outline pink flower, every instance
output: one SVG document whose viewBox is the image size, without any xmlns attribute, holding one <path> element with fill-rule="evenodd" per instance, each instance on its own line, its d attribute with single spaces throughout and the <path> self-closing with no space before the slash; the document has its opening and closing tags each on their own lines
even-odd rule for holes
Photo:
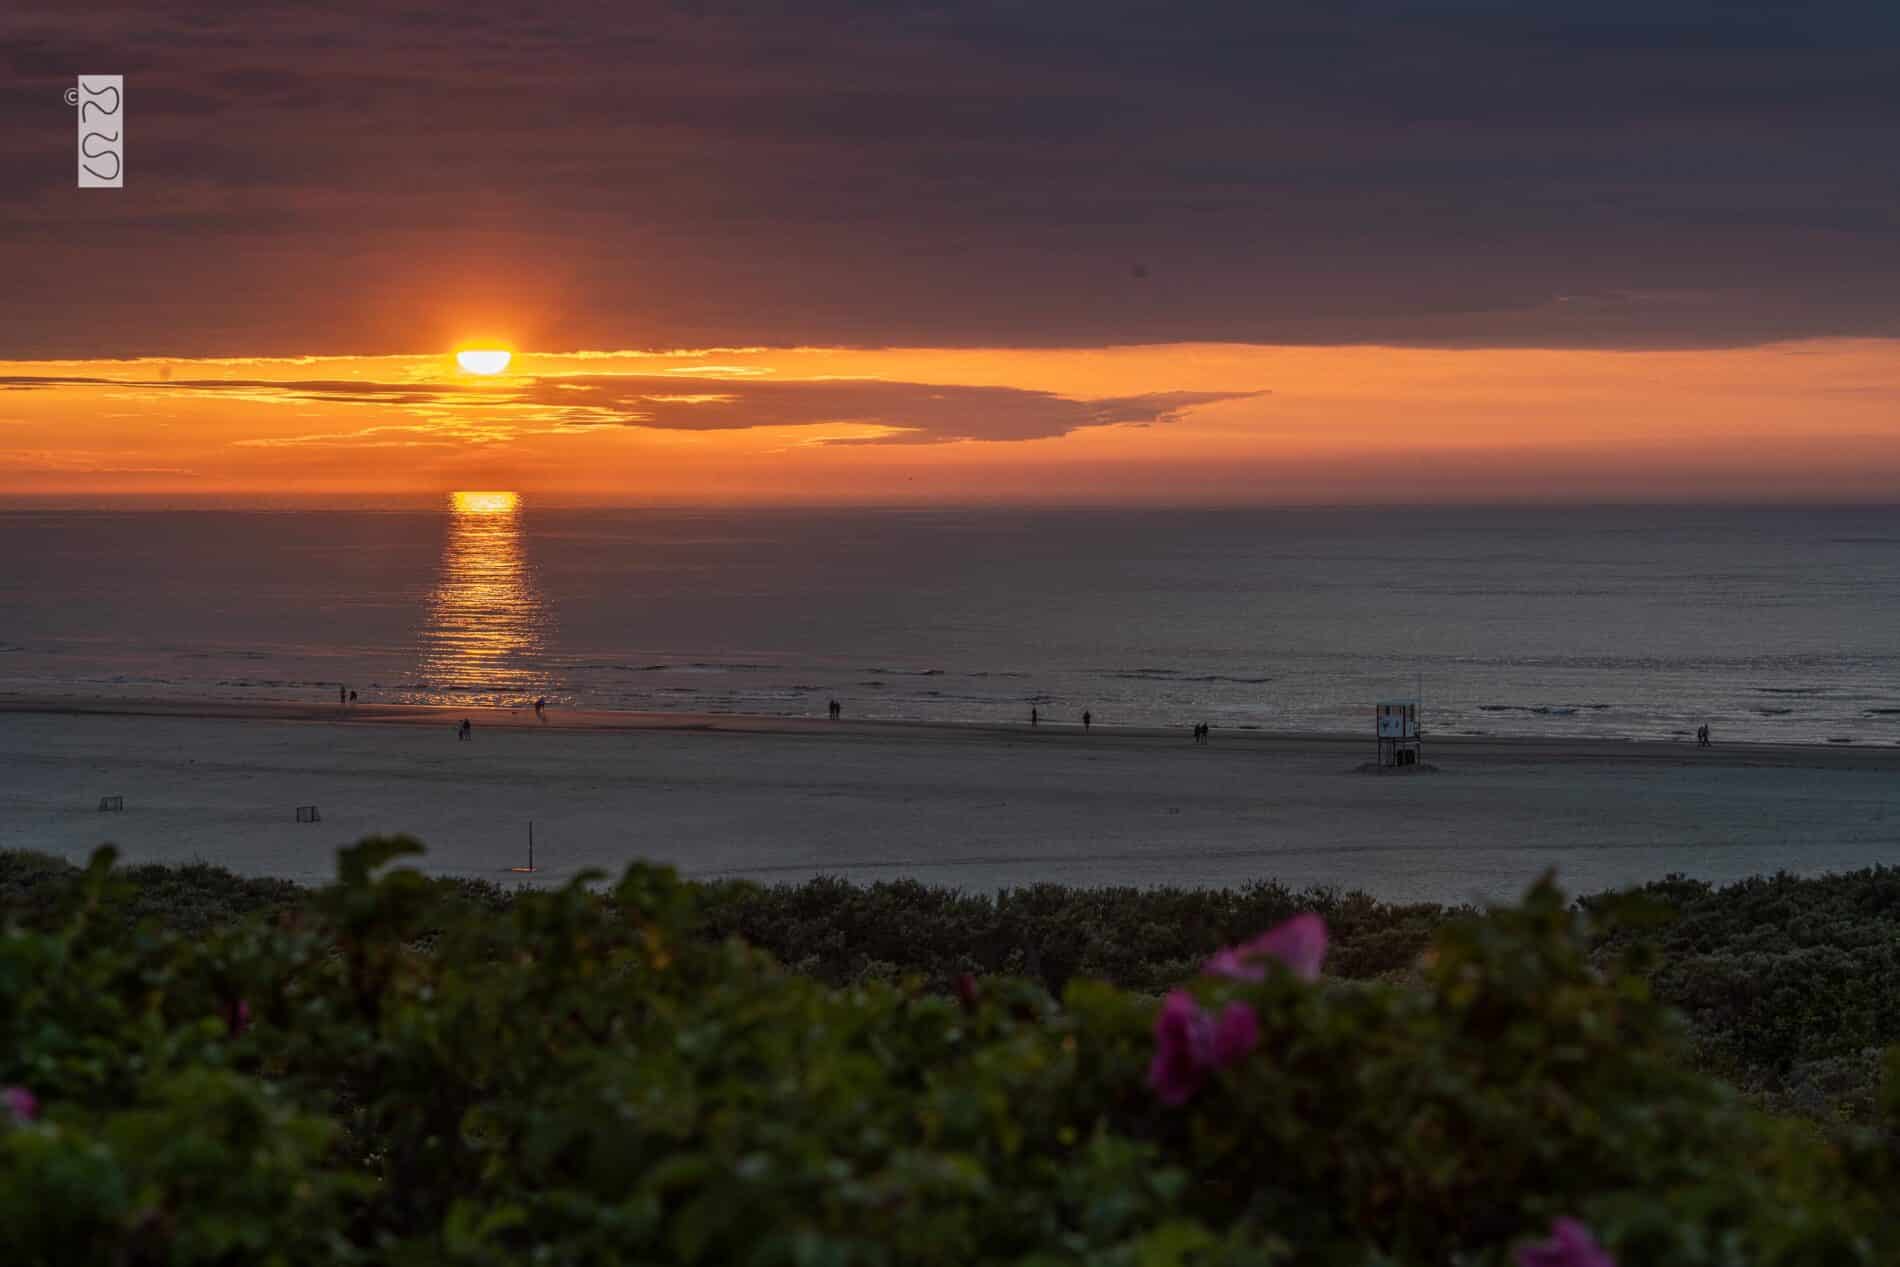
<svg viewBox="0 0 1900 1267">
<path fill-rule="evenodd" d="M 1327 949 L 1327 930 L 1323 919 L 1315 913 L 1307 912 L 1295 916 L 1249 942 L 1219 951 L 1205 963 L 1203 974 L 1253 982 L 1264 980 L 1269 959 L 1279 961 L 1298 978 L 1308 981 L 1316 980 Z"/>
<path fill-rule="evenodd" d="M 1573 1218 L 1559 1218 L 1553 1221 L 1551 1238 L 1544 1242 L 1520 1246 L 1515 1255 L 1516 1267 L 1616 1267 L 1614 1259 L 1598 1243 L 1583 1224 Z"/>
<path fill-rule="evenodd" d="M 1214 1063 L 1221 1068 L 1230 1067 L 1246 1057 L 1258 1045 L 1260 1038 L 1258 1018 L 1253 1008 L 1245 1003 L 1235 1002 L 1224 1009 L 1214 1029 L 1212 1045 Z"/>
<path fill-rule="evenodd" d="M 1232 1066 L 1250 1053 L 1259 1044 L 1259 1021 L 1253 1009 L 1244 1003 L 1230 1003 L 1217 1022 L 1184 991 L 1176 990 L 1166 998 L 1155 1020 L 1155 1051 L 1148 1077 L 1150 1088 L 1163 1103 L 1173 1106 L 1183 1104 L 1197 1092 L 1213 1070 Z"/>
<path fill-rule="evenodd" d="M 228 1036 L 234 1038 L 242 1036 L 251 1026 L 252 1015 L 247 1000 L 239 999 L 222 1009 L 222 1015 L 227 1024 Z"/>
<path fill-rule="evenodd" d="M 0 1091 L 0 1104 L 4 1105 L 5 1110 L 18 1124 L 30 1121 L 38 1117 L 39 1105 L 36 1097 L 24 1087 L 10 1086 Z"/>
<path fill-rule="evenodd" d="M 1182 1105 L 1199 1089 L 1212 1062 L 1213 1046 L 1213 1026 L 1206 1014 L 1185 991 L 1175 990 L 1168 995 L 1156 1016 L 1154 1032 L 1156 1048 L 1149 1072 L 1149 1085 L 1159 1099 L 1169 1105 Z"/>
</svg>

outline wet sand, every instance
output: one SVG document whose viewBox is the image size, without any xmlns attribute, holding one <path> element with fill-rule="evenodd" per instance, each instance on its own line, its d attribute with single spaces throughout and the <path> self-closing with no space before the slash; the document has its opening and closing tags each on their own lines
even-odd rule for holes
<svg viewBox="0 0 1900 1267">
<path fill-rule="evenodd" d="M 135 861 L 211 861 L 246 872 L 320 881 L 332 872 L 336 847 L 375 832 L 410 832 L 429 844 L 424 869 L 514 880 L 533 820 L 540 882 L 559 882 L 588 866 L 615 872 L 636 856 L 669 862 L 686 874 L 791 881 L 825 873 L 863 881 L 904 877 L 980 890 L 1027 883 L 1227 885 L 1258 879 L 1363 888 L 1385 898 L 1447 900 L 1512 896 L 1549 868 L 1572 890 L 1595 890 L 1678 872 L 1719 881 L 1781 869 L 1805 874 L 1900 862 L 1900 748 L 1683 743 L 1426 738 L 1427 772 L 1363 774 L 1370 738 L 1217 730 L 1206 747 L 1179 731 L 1054 726 L 978 726 L 671 714 L 551 712 L 545 725 L 522 710 L 32 698 L 0 697 L 0 848 L 34 848 L 76 859 L 107 839 Z M 457 742 L 453 726 L 466 714 L 476 725 L 473 742 Z M 321 822 L 295 823 L 295 806 L 317 804 Z M 123 814 L 98 812 L 103 795 L 124 796 Z"/>
</svg>

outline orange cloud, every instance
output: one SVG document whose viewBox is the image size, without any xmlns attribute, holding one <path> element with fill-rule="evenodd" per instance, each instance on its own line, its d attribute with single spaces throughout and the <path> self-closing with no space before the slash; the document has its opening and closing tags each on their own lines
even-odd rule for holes
<svg viewBox="0 0 1900 1267">
<path fill-rule="evenodd" d="M 1634 352 L 1189 344 L 1085 349 L 937 349 L 737 348 L 518 354 L 507 375 L 473 382 L 443 356 L 0 363 L 0 494 L 102 493 L 408 496 L 477 485 L 531 489 L 544 498 L 596 501 L 1054 501 L 1881 500 L 1900 496 L 1900 340 L 1826 340 L 1726 350 Z"/>
</svg>

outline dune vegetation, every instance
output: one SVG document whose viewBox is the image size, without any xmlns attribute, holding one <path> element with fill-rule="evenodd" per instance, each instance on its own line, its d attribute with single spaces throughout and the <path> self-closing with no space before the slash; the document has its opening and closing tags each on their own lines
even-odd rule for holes
<svg viewBox="0 0 1900 1267">
<path fill-rule="evenodd" d="M 337 882 L 316 890 L 205 867 L 116 867 L 105 850 L 84 870 L 34 854 L 0 853 L 0 1237 L 7 1263 L 855 1263 L 1804 1264 L 1900 1262 L 1900 1056 L 1900 870 L 1711 887 L 1678 879 L 1572 902 L 1547 883 L 1498 910 L 1445 909 L 1260 885 L 1225 891 L 1032 888 L 969 896 L 913 884 L 695 885 L 653 866 L 548 891 L 426 878 L 400 864 L 414 842 L 376 839 L 341 853 Z"/>
</svg>

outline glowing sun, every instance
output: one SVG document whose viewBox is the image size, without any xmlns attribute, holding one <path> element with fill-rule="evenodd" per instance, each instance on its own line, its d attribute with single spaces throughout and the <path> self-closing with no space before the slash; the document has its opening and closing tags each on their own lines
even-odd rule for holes
<svg viewBox="0 0 1900 1267">
<path fill-rule="evenodd" d="M 492 375 L 500 373 L 509 365 L 512 355 L 507 349 L 466 349 L 456 353 L 456 360 L 461 369 L 469 373 L 481 375 Z"/>
</svg>

